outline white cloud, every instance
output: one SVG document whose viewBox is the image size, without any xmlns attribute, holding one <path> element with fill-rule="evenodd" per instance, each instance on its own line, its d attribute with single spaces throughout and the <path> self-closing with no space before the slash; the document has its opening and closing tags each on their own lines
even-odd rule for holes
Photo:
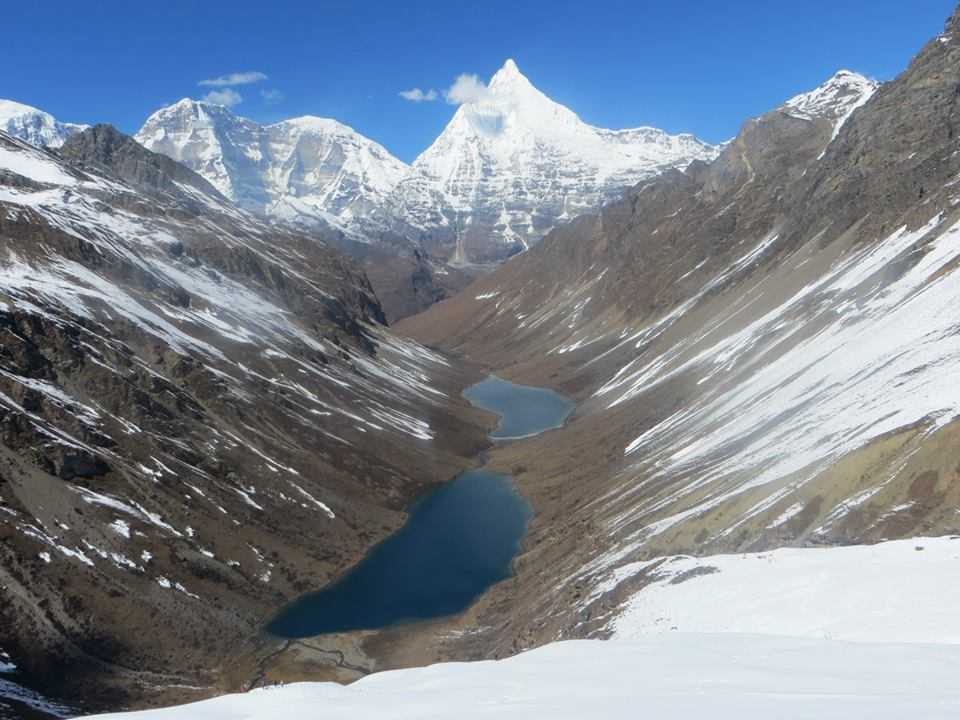
<svg viewBox="0 0 960 720">
<path fill-rule="evenodd" d="M 211 91 L 201 99 L 205 102 L 231 107 L 240 103 L 243 99 L 239 93 L 229 87 L 224 89 Z"/>
<path fill-rule="evenodd" d="M 285 99 L 285 95 L 280 90 L 274 89 L 261 89 L 260 92 L 261 97 L 266 104 L 271 105 L 280 103 Z"/>
<path fill-rule="evenodd" d="M 402 91 L 398 94 L 406 100 L 417 103 L 422 102 L 430 102 L 436 100 L 438 96 L 437 90 L 431 89 L 424 91 L 419 88 L 413 88 L 409 90 Z"/>
<path fill-rule="evenodd" d="M 263 81 L 269 78 L 267 75 L 261 72 L 252 71 L 248 72 L 232 73 L 214 78 L 199 81 L 198 85 L 202 86 L 217 87 L 251 84 Z"/>
<path fill-rule="evenodd" d="M 456 79 L 449 89 L 446 91 L 445 96 L 448 103 L 456 105 L 482 102 L 487 96 L 489 91 L 485 83 L 482 82 L 476 74 L 461 74 Z"/>
</svg>

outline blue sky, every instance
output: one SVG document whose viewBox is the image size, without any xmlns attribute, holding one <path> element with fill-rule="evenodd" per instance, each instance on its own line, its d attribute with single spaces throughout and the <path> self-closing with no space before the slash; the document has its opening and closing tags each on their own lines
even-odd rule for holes
<svg viewBox="0 0 960 720">
<path fill-rule="evenodd" d="M 956 0 L 807 0 L 801 4 L 752 0 L 520 0 L 380 2 L 262 0 L 134 2 L 70 2 L 5 4 L 0 96 L 43 108 L 66 122 L 111 122 L 125 132 L 134 132 L 154 109 L 184 97 L 199 97 L 229 87 L 243 98 L 233 111 L 264 122 L 308 113 L 335 118 L 382 143 L 402 160 L 410 161 L 439 134 L 454 110 L 441 95 L 460 73 L 477 73 L 485 80 L 510 56 L 537 87 L 593 124 L 613 128 L 652 125 L 673 132 L 692 132 L 714 143 L 734 135 L 742 121 L 816 85 L 844 66 L 882 80 L 896 76 L 925 41 L 940 31 Z M 257 82 L 214 87 L 197 84 L 233 73 L 259 73 L 267 77 Z M 434 102 L 409 102 L 397 93 L 416 87 L 439 91 Z"/>
</svg>

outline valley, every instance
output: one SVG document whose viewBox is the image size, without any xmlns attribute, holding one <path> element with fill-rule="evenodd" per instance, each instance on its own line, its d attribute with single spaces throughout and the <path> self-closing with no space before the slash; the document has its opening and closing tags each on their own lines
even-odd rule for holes
<svg viewBox="0 0 960 720">
<path fill-rule="evenodd" d="M 271 622 L 266 631 L 274 636 L 299 638 L 355 630 L 384 628 L 402 622 L 450 616 L 463 611 L 490 586 L 510 576 L 512 559 L 519 549 L 531 514 L 526 501 L 514 491 L 510 475 L 493 473 L 480 467 L 465 471 L 412 506 L 406 525 L 375 548 L 342 579 L 316 594 L 300 599 Z M 467 388 L 463 394 L 475 406 L 499 415 L 498 425 L 489 438 L 500 441 L 533 436 L 561 425 L 573 406 L 557 393 L 516 385 L 491 377 Z"/>
<path fill-rule="evenodd" d="M 0 101 L 0 717 L 265 718 L 596 717 L 888 717 L 951 718 L 960 713 L 960 623 L 950 601 L 960 587 L 960 8 L 887 80 L 841 68 L 745 117 L 732 139 L 718 143 L 650 127 L 608 131 L 540 92 L 510 58 L 488 80 L 461 74 L 445 93 L 422 83 L 394 102 L 449 104 L 442 130 L 412 162 L 339 121 L 307 114 L 253 120 L 232 110 L 268 73 L 234 73 L 199 81 L 207 96 L 163 104 L 130 136 L 107 124 L 69 123 L 19 101 Z M 263 108 L 277 100 L 262 84 Z"/>
</svg>

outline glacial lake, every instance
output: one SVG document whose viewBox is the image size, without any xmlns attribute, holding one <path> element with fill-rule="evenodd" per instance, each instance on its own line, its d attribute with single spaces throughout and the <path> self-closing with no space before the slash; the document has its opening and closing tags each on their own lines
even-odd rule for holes
<svg viewBox="0 0 960 720">
<path fill-rule="evenodd" d="M 286 638 L 299 638 L 335 632 L 380 628 L 404 622 L 442 617 L 463 611 L 490 586 L 512 575 L 512 560 L 519 550 L 532 514 L 528 502 L 514 490 L 511 476 L 480 469 L 466 471 L 414 503 L 405 526 L 376 546 L 342 578 L 321 591 L 304 596 L 284 609 L 266 628 L 271 635 Z M 500 424 L 490 437 L 499 440 L 528 437 L 562 425 L 575 406 L 572 402 L 551 390 L 518 385 L 491 376 L 462 393 L 473 404 L 500 415 Z"/>
<path fill-rule="evenodd" d="M 466 389 L 462 395 L 474 405 L 495 413 L 500 416 L 499 426 L 489 436 L 495 440 L 510 440 L 533 436 L 550 429 L 561 427 L 576 405 L 572 401 L 550 389 L 514 384 L 491 375 L 486 379 Z"/>
</svg>

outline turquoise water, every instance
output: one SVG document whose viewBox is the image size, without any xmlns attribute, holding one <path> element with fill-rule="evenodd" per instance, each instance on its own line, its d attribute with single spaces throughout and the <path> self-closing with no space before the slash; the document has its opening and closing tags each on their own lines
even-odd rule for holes
<svg viewBox="0 0 960 720">
<path fill-rule="evenodd" d="M 512 560 L 519 550 L 532 512 L 526 500 L 514 490 L 511 476 L 480 469 L 467 471 L 415 503 L 405 526 L 382 542 L 340 580 L 318 592 L 306 595 L 282 611 L 268 626 L 268 633 L 285 638 L 307 637 L 326 633 L 385 627 L 402 622 L 440 617 L 461 612 L 490 586 L 512 575 Z M 472 403 L 501 415 L 500 427 L 490 436 L 498 439 L 535 434 L 563 424 L 574 404 L 552 391 L 511 384 L 493 377 L 469 388 L 464 394 Z"/>
<path fill-rule="evenodd" d="M 499 426 L 490 436 L 496 440 L 503 440 L 527 437 L 561 426 L 575 407 L 574 403 L 560 394 L 548 389 L 514 384 L 492 376 L 466 389 L 463 394 L 472 404 L 496 413 L 500 416 Z"/>
</svg>

